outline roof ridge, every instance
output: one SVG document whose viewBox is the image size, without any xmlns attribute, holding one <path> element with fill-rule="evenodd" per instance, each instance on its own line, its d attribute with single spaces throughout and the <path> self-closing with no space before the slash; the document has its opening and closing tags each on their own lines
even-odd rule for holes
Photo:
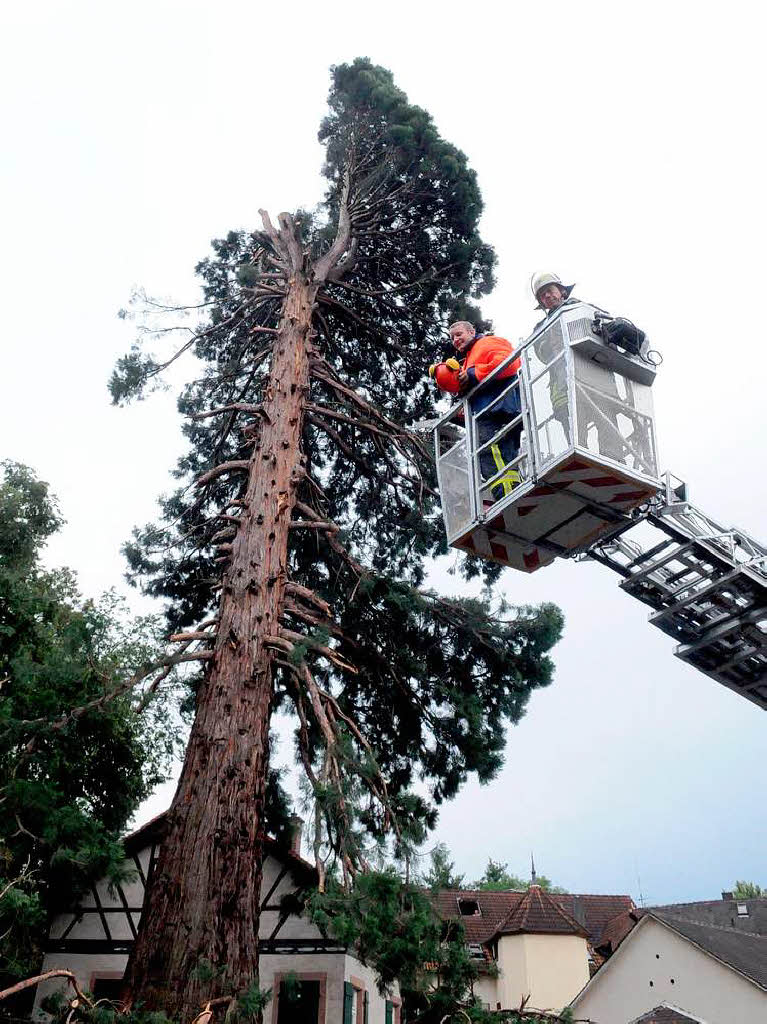
<svg viewBox="0 0 767 1024">
<path fill-rule="evenodd" d="M 742 902 L 759 901 L 767 903 L 767 896 L 762 897 L 749 897 L 726 899 L 702 900 L 697 900 L 687 901 L 669 904 L 660 904 L 652 905 L 646 908 L 648 910 L 660 909 L 672 907 L 682 907 L 704 905 L 715 905 L 727 903 L 735 903 Z"/>
<path fill-rule="evenodd" d="M 541 894 L 542 903 L 544 895 L 547 900 L 559 915 L 570 925 L 574 925 L 579 932 L 586 932 L 585 927 L 557 903 L 554 898 L 555 895 L 565 895 L 563 894 L 552 894 L 547 892 L 540 887 L 536 886 L 537 891 Z"/>
<path fill-rule="evenodd" d="M 767 943 L 767 935 L 764 934 L 707 922 L 699 921 L 693 919 L 676 917 L 670 914 L 656 914 L 654 910 L 647 910 L 651 915 L 659 917 L 664 920 L 669 919 L 684 924 L 688 924 L 707 929 L 761 940 Z"/>
<path fill-rule="evenodd" d="M 546 916 L 557 918 L 567 926 L 567 930 L 572 933 L 588 936 L 588 931 L 584 926 L 564 910 L 555 900 L 553 896 L 537 885 L 533 884 L 527 890 L 518 904 L 512 910 L 505 920 L 498 925 L 498 932 L 520 931 L 533 930 L 545 933 L 551 926 L 546 924 Z M 544 919 L 542 924 L 530 921 L 534 901 L 537 901 L 539 915 Z"/>
</svg>

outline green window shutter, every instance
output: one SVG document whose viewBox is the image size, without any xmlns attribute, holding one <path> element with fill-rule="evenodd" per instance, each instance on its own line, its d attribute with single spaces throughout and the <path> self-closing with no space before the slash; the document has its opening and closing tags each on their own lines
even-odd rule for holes
<svg viewBox="0 0 767 1024">
<path fill-rule="evenodd" d="M 363 1024 L 369 1024 L 369 995 L 367 990 L 364 991 L 363 1014 Z"/>
<path fill-rule="evenodd" d="M 343 1024 L 351 1024 L 352 1020 L 352 1016 L 353 1002 L 355 994 L 355 990 L 352 984 L 348 982 L 344 982 L 344 994 L 343 1017 Z"/>
<path fill-rule="evenodd" d="M 393 1004 L 388 1000 L 386 1000 L 385 1005 L 385 1024 L 393 1024 Z"/>
</svg>

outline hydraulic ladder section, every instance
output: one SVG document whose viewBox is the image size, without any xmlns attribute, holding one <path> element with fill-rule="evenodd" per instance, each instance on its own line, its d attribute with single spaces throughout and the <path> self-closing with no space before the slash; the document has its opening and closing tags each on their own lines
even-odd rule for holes
<svg viewBox="0 0 767 1024">
<path fill-rule="evenodd" d="M 647 511 L 613 536 L 589 549 L 586 555 L 611 568 L 623 577 L 621 588 L 653 609 L 649 621 L 677 641 L 676 656 L 719 682 L 767 710 L 767 549 L 742 531 L 721 526 L 686 500 L 686 487 L 666 473 L 664 490 Z"/>
</svg>

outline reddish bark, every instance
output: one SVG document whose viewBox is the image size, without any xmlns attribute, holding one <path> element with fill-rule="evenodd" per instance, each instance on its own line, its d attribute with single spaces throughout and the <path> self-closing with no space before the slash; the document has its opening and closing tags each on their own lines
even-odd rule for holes
<svg viewBox="0 0 767 1024">
<path fill-rule="evenodd" d="M 223 578 L 219 627 L 212 661 L 198 697 L 197 710 L 180 781 L 169 815 L 169 823 L 145 906 L 139 937 L 130 960 L 128 977 L 132 1001 L 190 1021 L 209 998 L 244 990 L 258 975 L 258 938 L 264 798 L 269 756 L 268 743 L 272 682 L 271 659 L 263 638 L 277 634 L 284 601 L 289 526 L 301 472 L 300 441 L 304 403 L 308 392 L 312 306 L 319 286 L 295 269 L 289 279 L 282 319 L 274 343 L 270 385 L 263 399 L 264 423 L 250 463 L 247 490 L 229 564 Z M 213 980 L 200 981 L 193 975 L 201 957 L 227 970 Z"/>
</svg>

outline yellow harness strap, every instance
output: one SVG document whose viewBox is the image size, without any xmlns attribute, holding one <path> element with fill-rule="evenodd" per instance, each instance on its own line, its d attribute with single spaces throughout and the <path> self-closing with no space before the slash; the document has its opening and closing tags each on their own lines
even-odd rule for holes
<svg viewBox="0 0 767 1024">
<path fill-rule="evenodd" d="M 520 474 L 518 470 L 514 469 L 510 469 L 502 476 L 496 480 L 493 486 L 501 485 L 503 489 L 503 495 L 506 496 L 511 493 L 514 487 L 520 483 Z M 506 465 L 505 461 L 498 445 L 493 443 L 490 449 L 495 463 L 496 469 L 499 471 L 504 469 Z"/>
</svg>

